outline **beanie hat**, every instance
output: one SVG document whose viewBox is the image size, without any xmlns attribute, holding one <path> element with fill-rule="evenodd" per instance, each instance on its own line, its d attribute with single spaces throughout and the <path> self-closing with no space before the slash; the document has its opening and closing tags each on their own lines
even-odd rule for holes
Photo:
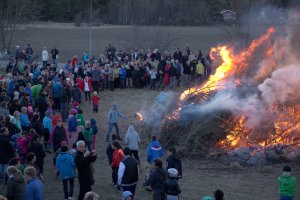
<svg viewBox="0 0 300 200">
<path fill-rule="evenodd" d="M 202 199 L 203 200 L 213 200 L 213 198 L 209 196 L 207 196 Z"/>
<path fill-rule="evenodd" d="M 169 168 L 171 169 L 168 169 L 168 173 L 169 177 L 173 178 L 177 178 L 178 174 L 178 173 L 177 169 L 173 168 Z"/>
<path fill-rule="evenodd" d="M 73 105 L 74 107 L 78 107 L 79 105 L 79 103 L 78 102 L 74 102 Z"/>
<path fill-rule="evenodd" d="M 75 109 L 71 109 L 71 113 L 72 115 L 76 115 L 77 114 L 77 110 Z"/>
<path fill-rule="evenodd" d="M 283 171 L 286 172 L 291 172 L 291 167 L 289 166 L 284 166 Z"/>
<path fill-rule="evenodd" d="M 123 200 L 127 200 L 125 199 L 129 197 L 129 196 L 133 196 L 133 194 L 129 191 L 124 191 L 123 194 Z"/>
</svg>

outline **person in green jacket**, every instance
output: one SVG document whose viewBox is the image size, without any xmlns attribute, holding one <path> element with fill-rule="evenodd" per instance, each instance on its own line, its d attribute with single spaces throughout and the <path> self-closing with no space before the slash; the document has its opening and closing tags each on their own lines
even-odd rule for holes
<svg viewBox="0 0 300 200">
<path fill-rule="evenodd" d="M 296 181 L 295 177 L 291 176 L 291 167 L 287 166 L 286 165 L 283 169 L 283 174 L 279 177 L 278 178 L 279 184 L 279 188 L 280 200 L 293 200 L 294 198 L 295 191 L 296 187 Z"/>
<path fill-rule="evenodd" d="M 76 119 L 77 128 L 78 126 L 82 126 L 85 127 L 86 121 L 85 123 L 85 118 L 83 114 L 83 111 L 80 109 L 78 109 L 78 112 L 75 117 Z"/>
<path fill-rule="evenodd" d="M 31 87 L 32 95 L 34 102 L 33 101 L 34 105 L 35 106 L 39 96 L 40 95 L 43 88 L 41 84 L 36 84 L 38 85 L 34 85 Z"/>
<path fill-rule="evenodd" d="M 90 151 L 91 153 L 92 149 L 91 146 L 92 148 L 93 133 L 93 129 L 91 127 L 91 123 L 90 121 L 86 121 L 84 130 L 83 132 L 84 140 L 89 151 Z"/>
</svg>

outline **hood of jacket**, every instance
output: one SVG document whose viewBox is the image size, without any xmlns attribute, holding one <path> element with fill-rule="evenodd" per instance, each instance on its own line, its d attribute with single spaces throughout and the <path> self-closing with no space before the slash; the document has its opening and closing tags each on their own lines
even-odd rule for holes
<svg viewBox="0 0 300 200">
<path fill-rule="evenodd" d="M 12 178 L 11 179 L 12 181 L 17 183 L 21 184 L 25 183 L 25 180 L 23 176 L 19 170 L 18 172 L 14 173 Z"/>
<path fill-rule="evenodd" d="M 130 125 L 127 131 L 127 134 L 131 133 L 135 133 L 136 131 L 133 125 Z"/>
<path fill-rule="evenodd" d="M 58 154 L 60 155 L 57 157 L 58 160 L 64 162 L 68 160 L 68 153 L 66 152 L 62 152 Z"/>
<path fill-rule="evenodd" d="M 117 110 L 117 105 L 114 103 L 112 106 L 112 110 Z"/>
<path fill-rule="evenodd" d="M 155 149 L 157 149 L 161 148 L 161 146 L 159 142 L 157 141 L 152 141 L 150 146 Z"/>
<path fill-rule="evenodd" d="M 96 124 L 96 120 L 93 118 L 91 118 L 90 121 L 92 126 L 95 126 Z"/>
<path fill-rule="evenodd" d="M 171 156 L 170 154 L 170 158 L 172 158 L 174 160 L 180 161 L 180 157 L 176 154 L 172 154 Z"/>
</svg>

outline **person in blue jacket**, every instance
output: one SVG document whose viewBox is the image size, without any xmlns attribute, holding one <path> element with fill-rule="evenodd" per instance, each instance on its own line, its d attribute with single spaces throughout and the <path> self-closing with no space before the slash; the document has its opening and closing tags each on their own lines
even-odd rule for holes
<svg viewBox="0 0 300 200">
<path fill-rule="evenodd" d="M 27 108 L 25 107 L 23 107 L 21 108 L 20 121 L 22 128 L 23 131 L 29 131 L 30 122 L 27 114 Z"/>
<path fill-rule="evenodd" d="M 107 122 L 109 126 L 108 131 L 106 137 L 106 142 L 109 142 L 109 138 L 112 131 L 113 126 L 114 126 L 116 130 L 117 140 L 121 140 L 119 132 L 118 121 L 120 117 L 126 117 L 125 115 L 120 112 L 119 111 L 116 104 L 114 103 L 109 111 L 107 119 Z"/>
<path fill-rule="evenodd" d="M 72 155 L 68 153 L 68 147 L 66 146 L 62 146 L 61 149 L 61 151 L 56 159 L 56 165 L 57 169 L 59 172 L 60 177 L 63 183 L 64 197 L 64 199 L 73 199 L 74 179 L 75 175 L 75 171 L 76 165 L 75 167 L 74 159 Z M 68 189 L 68 182 L 70 187 L 68 191 Z"/>
<path fill-rule="evenodd" d="M 159 158 L 159 159 L 163 157 L 164 153 L 164 152 L 160 144 L 157 140 L 156 136 L 152 136 L 152 140 L 150 144 L 148 145 L 147 150 L 147 160 L 151 165 L 155 159 Z"/>
<path fill-rule="evenodd" d="M 120 85 L 121 89 L 124 89 L 125 88 L 126 76 L 126 70 L 124 66 L 121 66 L 120 71 L 119 69 L 120 79 Z"/>
<path fill-rule="evenodd" d="M 60 82 L 59 81 L 58 79 L 54 84 L 53 87 L 54 107 L 56 110 L 60 110 L 61 98 L 61 90 L 62 86 Z"/>
<path fill-rule="evenodd" d="M 24 171 L 26 182 L 27 180 L 27 184 L 25 188 L 25 200 L 44 200 L 44 186 L 42 182 L 37 178 L 36 173 L 36 169 L 33 167 L 26 167 Z"/>
</svg>

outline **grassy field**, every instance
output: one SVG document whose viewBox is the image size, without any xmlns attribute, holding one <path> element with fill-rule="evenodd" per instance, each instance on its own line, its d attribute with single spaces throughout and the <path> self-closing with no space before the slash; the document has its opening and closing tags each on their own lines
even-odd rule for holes
<svg viewBox="0 0 300 200">
<path fill-rule="evenodd" d="M 259 169 L 243 167 L 232 167 L 226 166 L 221 163 L 205 160 L 183 159 L 183 168 L 184 178 L 179 182 L 183 192 L 180 199 L 193 200 L 198 200 L 207 195 L 211 195 L 217 189 L 223 189 L 226 195 L 226 199 L 235 200 L 260 200 L 258 199 L 271 200 L 278 199 L 278 187 L 277 178 L 281 173 L 283 164 L 270 166 Z M 121 133 L 122 138 L 123 138 L 130 123 L 136 122 L 134 118 L 134 113 L 140 109 L 143 105 L 151 103 L 158 92 L 145 89 L 141 90 L 127 89 L 126 90 L 106 91 L 100 93 L 101 99 L 100 112 L 97 114 L 93 114 L 91 105 L 87 102 L 83 101 L 82 107 L 87 118 L 95 117 L 100 130 L 97 140 L 97 148 L 98 158 L 94 165 L 96 182 L 92 189 L 99 194 L 102 200 L 121 199 L 121 192 L 116 191 L 112 185 L 111 176 L 111 169 L 106 158 L 105 151 L 107 143 L 104 142 L 107 127 L 106 120 L 107 114 L 113 102 L 117 103 L 119 110 L 129 117 L 120 121 Z M 46 199 L 63 199 L 63 194 L 62 185 L 59 179 L 55 179 L 55 173 L 52 167 L 52 154 L 47 154 L 45 165 L 45 176 Z M 145 152 L 146 146 L 149 141 L 145 133 L 140 132 L 143 144 L 140 151 L 143 169 L 147 166 Z M 142 191 L 137 190 L 136 200 L 148 200 L 152 199 L 150 192 Z M 299 181 L 300 177 L 300 170 L 297 163 L 292 163 L 293 173 Z M 145 176 L 145 174 L 141 172 L 138 186 L 141 186 Z M 75 197 L 78 193 L 78 183 L 76 180 L 75 185 Z M 5 194 L 5 189 L 1 184 L 0 189 L 0 194 Z M 296 199 L 300 197 L 300 188 L 298 184 Z"/>
<path fill-rule="evenodd" d="M 98 55 L 104 52 L 105 48 L 108 44 L 112 44 L 117 49 L 127 50 L 127 48 L 138 48 L 150 45 L 156 47 L 156 42 L 158 47 L 162 44 L 165 44 L 172 53 L 174 52 L 176 47 L 180 47 L 183 51 L 187 43 L 193 51 L 197 51 L 200 49 L 206 52 L 210 49 L 210 47 L 222 42 L 226 41 L 230 38 L 228 34 L 227 27 L 173 27 L 163 27 L 147 26 L 143 27 L 121 26 L 101 26 L 103 27 L 93 28 L 92 37 L 93 55 L 99 56 Z M 60 52 L 60 62 L 64 62 L 69 58 L 76 54 L 81 57 L 83 50 L 89 50 L 89 28 L 75 28 L 69 24 L 62 25 L 60 24 L 46 24 L 42 25 L 29 26 L 16 31 L 13 42 L 12 49 L 17 45 L 24 47 L 29 43 L 30 43 L 36 53 L 41 54 L 42 49 L 45 45 L 50 51 L 55 45 Z"/>
</svg>

